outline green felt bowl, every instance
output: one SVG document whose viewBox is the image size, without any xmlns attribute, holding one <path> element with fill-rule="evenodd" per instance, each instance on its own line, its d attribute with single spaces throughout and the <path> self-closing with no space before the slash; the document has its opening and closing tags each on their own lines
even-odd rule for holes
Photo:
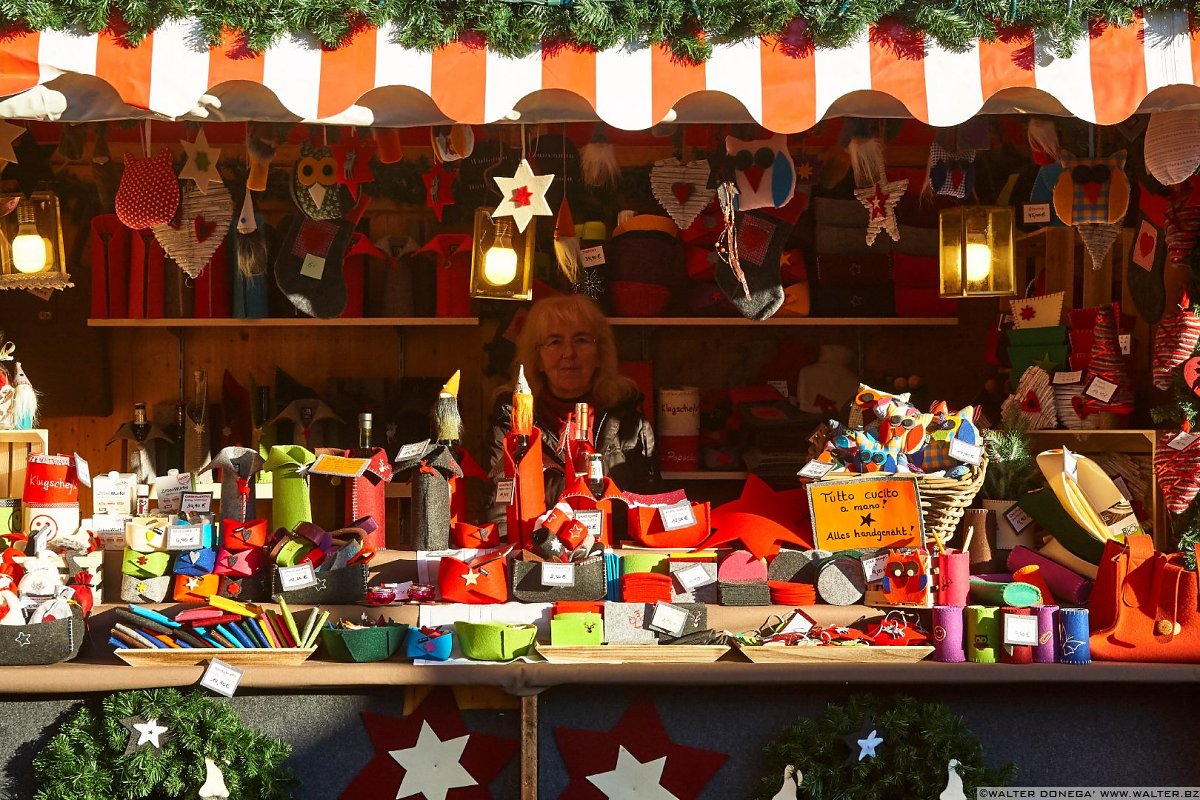
<svg viewBox="0 0 1200 800">
<path fill-rule="evenodd" d="M 396 654 L 403 642 L 407 633 L 407 626 L 389 622 L 385 625 L 356 629 L 340 629 L 324 628 L 321 632 L 322 641 L 329 656 L 336 661 L 361 663 L 383 661 Z"/>
<path fill-rule="evenodd" d="M 535 625 L 511 625 L 500 623 L 473 623 L 458 621 L 454 623 L 462 653 L 469 659 L 483 661 L 508 661 L 527 654 L 531 649 L 536 637 L 537 629 Z"/>
</svg>

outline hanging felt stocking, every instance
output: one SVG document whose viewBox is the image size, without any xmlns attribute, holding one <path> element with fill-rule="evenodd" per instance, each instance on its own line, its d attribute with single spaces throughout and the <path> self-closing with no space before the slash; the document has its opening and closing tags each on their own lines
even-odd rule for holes
<svg viewBox="0 0 1200 800">
<path fill-rule="evenodd" d="M 1098 310 L 1093 345 L 1087 371 L 1087 382 L 1084 392 L 1087 401 L 1092 408 L 1118 414 L 1129 414 L 1133 409 L 1133 399 L 1128 365 L 1119 345 L 1117 329 L 1117 312 L 1115 303 L 1111 306 L 1103 306 Z"/>
<path fill-rule="evenodd" d="M 1181 514 L 1189 508 L 1200 492 L 1200 444 L 1191 438 L 1190 426 L 1185 425 L 1181 431 L 1169 430 L 1160 439 L 1154 458 L 1154 468 L 1158 486 L 1162 490 L 1167 510 L 1174 514 Z"/>
<path fill-rule="evenodd" d="M 220 509 L 220 519 L 242 523 L 254 519 L 256 506 L 255 477 L 263 468 L 265 464 L 258 451 L 244 447 L 226 447 L 220 451 L 214 459 L 200 470 L 203 472 L 215 469 L 221 470 L 222 491 Z"/>
<path fill-rule="evenodd" d="M 299 522 L 312 522 L 310 490 L 307 476 L 301 473 L 300 469 L 316 459 L 313 453 L 299 445 L 272 446 L 265 464 L 265 469 L 272 473 L 272 487 L 273 493 L 271 522 L 273 530 L 284 529 L 291 532 Z"/>
<path fill-rule="evenodd" d="M 719 263 L 715 270 L 716 283 L 742 315 L 750 319 L 763 320 L 773 316 L 785 299 L 780 276 L 780 259 L 794 225 L 807 206 L 808 193 L 797 193 L 781 209 L 766 207 L 742 213 L 737 220 L 736 234 L 738 262 L 745 277 L 745 285 L 739 280 L 730 263 Z"/>
</svg>

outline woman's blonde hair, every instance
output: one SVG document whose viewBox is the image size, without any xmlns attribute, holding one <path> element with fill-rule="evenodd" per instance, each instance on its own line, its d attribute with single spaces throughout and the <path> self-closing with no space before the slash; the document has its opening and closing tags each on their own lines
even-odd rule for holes
<svg viewBox="0 0 1200 800">
<path fill-rule="evenodd" d="M 612 329 L 600 308 L 587 295 L 571 294 L 542 299 L 532 305 L 518 340 L 516 360 L 513 366 L 514 378 L 518 365 L 524 364 L 526 377 L 535 396 L 548 387 L 541 359 L 540 347 L 552 327 L 564 325 L 579 325 L 596 340 L 598 364 L 591 391 L 592 399 L 599 408 L 608 409 L 636 396 L 638 392 L 636 384 L 619 373 L 616 347 Z"/>
</svg>

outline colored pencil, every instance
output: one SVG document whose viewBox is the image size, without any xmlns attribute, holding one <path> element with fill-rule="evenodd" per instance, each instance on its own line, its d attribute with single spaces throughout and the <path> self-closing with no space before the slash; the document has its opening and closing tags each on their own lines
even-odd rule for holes
<svg viewBox="0 0 1200 800">
<path fill-rule="evenodd" d="M 293 642 L 293 646 L 298 646 L 301 640 L 295 619 L 290 609 L 284 596 L 280 593 L 278 600 L 282 617 L 288 632 Z"/>
<path fill-rule="evenodd" d="M 324 611 L 321 615 L 313 629 L 308 639 L 305 641 L 304 646 L 306 648 L 314 646 L 316 640 L 321 630 L 330 616 L 330 611 Z"/>
</svg>

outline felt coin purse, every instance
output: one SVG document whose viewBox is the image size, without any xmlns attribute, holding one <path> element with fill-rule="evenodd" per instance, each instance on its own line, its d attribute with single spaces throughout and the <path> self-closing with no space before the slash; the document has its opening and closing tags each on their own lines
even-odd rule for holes
<svg viewBox="0 0 1200 800">
<path fill-rule="evenodd" d="M 588 601 L 603 600 L 607 594 L 606 566 L 603 554 L 598 553 L 577 562 L 572 562 L 574 575 L 573 586 L 547 585 L 542 579 L 542 570 L 546 562 L 527 560 L 517 560 L 512 563 L 512 593 L 515 600 L 534 603 L 565 601 Z"/>
<path fill-rule="evenodd" d="M 226 520 L 221 521 L 222 537 L 222 544 L 226 550 L 242 550 L 265 547 L 267 539 L 267 520 L 251 520 L 243 523 L 235 520 Z"/>
<path fill-rule="evenodd" d="M 268 597 L 269 582 L 265 571 L 258 574 L 246 577 L 238 577 L 227 575 L 220 576 L 220 581 L 217 592 L 219 596 L 242 602 L 252 602 L 264 600 Z"/>
<path fill-rule="evenodd" d="M 167 552 L 155 552 L 145 553 L 126 548 L 123 555 L 122 570 L 123 574 L 139 578 L 152 578 L 165 575 L 170 565 L 171 557 Z"/>
<path fill-rule="evenodd" d="M 366 596 L 370 569 L 366 563 L 360 563 L 348 567 L 316 573 L 317 583 L 308 587 L 281 592 L 278 579 L 278 568 L 273 569 L 273 595 L 282 594 L 290 604 L 351 604 L 359 602 Z"/>
<path fill-rule="evenodd" d="M 603 619 L 599 613 L 570 613 L 558 614 L 551 621 L 551 645 L 602 645 L 604 640 L 604 630 Z"/>
<path fill-rule="evenodd" d="M 454 525 L 451 530 L 451 545 L 456 548 L 465 549 L 485 549 L 499 546 L 501 542 L 497 523 L 489 522 L 482 526 L 476 526 L 469 523 L 459 522 Z"/>
<path fill-rule="evenodd" d="M 466 562 L 454 556 L 443 556 L 439 562 L 438 575 L 438 588 L 443 600 L 449 602 L 476 604 L 502 603 L 508 601 L 507 568 L 507 557 L 512 547 L 493 553 L 480 556 L 470 562 Z"/>
<path fill-rule="evenodd" d="M 220 581 L 220 576 L 213 574 L 196 576 L 176 575 L 174 583 L 173 599 L 178 602 L 195 603 L 206 603 L 210 597 L 218 592 Z"/>
<path fill-rule="evenodd" d="M 126 545 L 129 549 L 143 553 L 162 551 L 166 550 L 166 532 L 170 521 L 167 517 L 151 516 L 138 516 L 126 522 L 125 537 Z"/>
<path fill-rule="evenodd" d="M 183 552 L 176 555 L 173 570 L 176 575 L 203 575 L 213 572 L 217 561 L 217 550 L 209 548 Z"/>
<path fill-rule="evenodd" d="M 507 661 L 528 654 L 533 645 L 538 630 L 533 624 L 515 625 L 492 622 L 475 623 L 456 621 L 454 625 L 462 653 L 469 659 L 483 661 Z"/>
<path fill-rule="evenodd" d="M 446 627 L 413 627 L 409 626 L 405 643 L 405 654 L 407 658 L 445 661 L 450 657 L 453 647 L 454 638 L 453 629 Z"/>
<path fill-rule="evenodd" d="M 171 586 L 172 576 L 165 575 L 156 577 L 137 577 L 126 574 L 122 576 L 121 601 L 136 603 L 154 603 L 163 602 Z"/>
<path fill-rule="evenodd" d="M 226 575 L 238 577 L 248 577 L 261 571 L 265 562 L 264 550 L 255 549 L 236 551 L 221 549 L 216 556 L 214 565 L 211 571 L 218 575 Z"/>
</svg>

